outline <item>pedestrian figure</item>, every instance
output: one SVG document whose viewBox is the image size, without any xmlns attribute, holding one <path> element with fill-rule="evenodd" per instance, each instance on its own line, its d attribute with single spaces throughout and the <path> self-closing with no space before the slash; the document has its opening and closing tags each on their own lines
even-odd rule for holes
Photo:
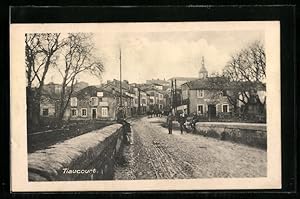
<svg viewBox="0 0 300 199">
<path fill-rule="evenodd" d="M 183 130 L 187 131 L 186 127 L 185 126 L 186 118 L 184 113 L 183 113 L 181 114 L 180 114 L 179 118 L 179 122 L 180 126 L 181 134 L 183 134 Z"/>
<path fill-rule="evenodd" d="M 172 113 L 169 113 L 168 117 L 167 118 L 167 122 L 169 134 L 172 134 L 172 126 L 173 118 Z"/>
<path fill-rule="evenodd" d="M 196 129 L 196 123 L 198 122 L 198 118 L 196 113 L 194 113 L 192 119 L 191 126 L 193 130 L 194 133 Z"/>
</svg>

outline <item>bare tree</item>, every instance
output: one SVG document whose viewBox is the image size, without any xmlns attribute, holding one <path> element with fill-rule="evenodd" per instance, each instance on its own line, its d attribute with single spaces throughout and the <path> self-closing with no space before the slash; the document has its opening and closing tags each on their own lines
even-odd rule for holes
<svg viewBox="0 0 300 199">
<path fill-rule="evenodd" d="M 47 74 L 50 66 L 55 64 L 57 59 L 57 52 L 64 44 L 60 40 L 60 33 L 34 33 L 32 34 L 25 34 L 25 57 L 27 79 L 28 103 L 28 111 L 30 118 L 28 119 L 37 125 L 39 124 L 40 106 L 41 96 L 44 83 Z M 34 90 L 34 95 L 33 92 L 33 88 Z"/>
<path fill-rule="evenodd" d="M 266 75 L 265 68 L 266 70 L 265 62 L 266 58 L 265 56 L 265 52 L 263 44 L 259 41 L 254 41 L 256 42 L 251 43 L 247 48 L 243 49 L 231 57 L 231 59 L 225 67 L 222 73 L 232 81 L 239 81 L 258 82 L 262 82 L 266 79 Z"/>
<path fill-rule="evenodd" d="M 100 59 L 96 58 L 94 55 L 95 49 L 93 44 L 91 40 L 93 34 L 85 33 L 69 33 L 65 41 L 65 45 L 63 51 L 63 56 L 64 62 L 61 66 L 57 66 L 57 69 L 62 78 L 62 89 L 60 97 L 59 108 L 58 120 L 62 121 L 64 115 L 72 95 L 74 91 L 74 86 L 76 82 L 77 78 L 80 73 L 87 72 L 100 78 L 103 71 L 104 71 L 104 67 Z"/>
<path fill-rule="evenodd" d="M 256 84 L 262 85 L 265 80 L 266 76 L 266 63 L 265 50 L 263 45 L 261 41 L 255 41 L 249 45 L 245 48 L 241 50 L 237 53 L 231 56 L 231 59 L 225 67 L 223 71 L 223 76 L 229 79 L 230 85 L 227 87 L 230 87 L 229 92 L 226 94 L 230 103 L 236 107 L 239 100 L 241 102 L 246 105 L 249 101 L 251 96 L 250 93 L 251 90 L 256 89 Z"/>
</svg>

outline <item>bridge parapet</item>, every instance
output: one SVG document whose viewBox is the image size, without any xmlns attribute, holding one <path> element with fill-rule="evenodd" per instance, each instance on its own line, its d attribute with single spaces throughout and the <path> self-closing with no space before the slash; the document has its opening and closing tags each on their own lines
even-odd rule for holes
<svg viewBox="0 0 300 199">
<path fill-rule="evenodd" d="M 124 134 L 123 128 L 121 124 L 114 124 L 98 130 L 95 130 L 85 134 L 72 138 L 61 143 L 58 143 L 49 147 L 49 148 L 37 151 L 28 155 L 28 175 L 29 181 L 46 181 L 75 180 L 112 179 L 115 159 L 120 149 L 123 142 Z"/>
</svg>

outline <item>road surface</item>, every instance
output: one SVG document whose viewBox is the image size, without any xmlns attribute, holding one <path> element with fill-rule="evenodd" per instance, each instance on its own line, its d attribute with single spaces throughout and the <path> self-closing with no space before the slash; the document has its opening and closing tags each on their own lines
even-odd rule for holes
<svg viewBox="0 0 300 199">
<path fill-rule="evenodd" d="M 165 118 L 149 118 L 145 117 L 131 121 L 133 131 L 132 134 L 132 144 L 124 147 L 123 156 L 123 161 L 120 160 L 115 172 L 115 179 L 123 180 L 134 179 L 180 179 L 201 178 L 252 177 L 265 177 L 267 174 L 267 152 L 264 150 L 224 141 L 189 133 L 180 134 L 180 130 L 173 130 L 173 134 L 168 134 L 168 130 L 161 125 L 165 122 Z"/>
</svg>

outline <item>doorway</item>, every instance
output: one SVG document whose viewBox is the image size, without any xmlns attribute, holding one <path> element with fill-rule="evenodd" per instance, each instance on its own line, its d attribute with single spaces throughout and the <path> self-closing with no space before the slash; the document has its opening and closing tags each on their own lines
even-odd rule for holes
<svg viewBox="0 0 300 199">
<path fill-rule="evenodd" d="M 96 108 L 92 108 L 92 119 L 96 119 L 97 115 L 97 109 Z"/>
<path fill-rule="evenodd" d="M 208 117 L 209 121 L 211 121 L 216 118 L 216 105 L 210 104 L 212 105 L 208 105 Z"/>
</svg>

